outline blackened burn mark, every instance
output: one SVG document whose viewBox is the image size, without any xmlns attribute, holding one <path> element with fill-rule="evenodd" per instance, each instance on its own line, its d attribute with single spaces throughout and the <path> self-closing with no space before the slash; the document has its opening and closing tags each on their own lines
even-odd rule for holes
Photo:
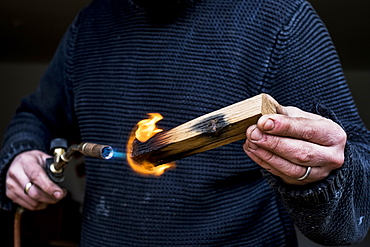
<svg viewBox="0 0 370 247">
<path fill-rule="evenodd" d="M 208 118 L 202 120 L 202 121 L 195 124 L 191 127 L 191 130 L 207 135 L 214 136 L 220 135 L 218 134 L 221 132 L 219 131 L 228 126 L 228 122 L 225 119 L 225 115 L 223 114 L 217 114 L 219 115 L 214 115 Z"/>
</svg>

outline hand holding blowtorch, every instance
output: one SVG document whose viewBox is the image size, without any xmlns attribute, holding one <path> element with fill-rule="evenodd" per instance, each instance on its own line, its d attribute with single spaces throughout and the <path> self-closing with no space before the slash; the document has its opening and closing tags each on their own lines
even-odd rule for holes
<svg viewBox="0 0 370 247">
<path fill-rule="evenodd" d="M 53 204 L 65 197 L 66 191 L 62 189 L 56 184 L 64 180 L 64 168 L 71 159 L 74 153 L 78 152 L 84 155 L 104 159 L 110 159 L 113 155 L 113 149 L 109 146 L 90 143 L 82 143 L 78 145 L 73 145 L 67 149 L 67 141 L 63 139 L 54 139 L 51 143 L 51 150 L 54 154 L 54 158 L 51 158 L 46 154 L 40 151 L 35 150 L 21 153 L 15 157 L 8 170 L 6 182 L 7 187 L 6 194 L 12 201 L 20 205 L 16 212 L 14 220 L 14 247 L 21 247 L 20 227 L 21 217 L 25 208 L 32 210 L 44 209 L 49 204 Z M 46 161 L 45 172 L 43 166 L 45 159 Z M 23 190 L 22 194 L 22 186 L 24 186 Z"/>
<path fill-rule="evenodd" d="M 78 145 L 73 145 L 67 149 L 66 142 L 59 139 L 52 141 L 51 147 L 55 157 L 52 158 L 45 153 L 37 150 L 28 151 L 21 153 L 14 158 L 8 170 L 6 181 L 6 194 L 9 199 L 29 210 L 37 210 L 45 208 L 49 204 L 53 204 L 57 202 L 66 195 L 66 191 L 58 186 L 56 183 L 61 182 L 64 178 L 64 168 L 71 159 L 74 153 L 78 152 L 82 154 L 99 158 L 108 159 L 113 156 L 113 151 L 111 147 L 92 143 L 82 143 Z M 47 164 L 45 169 L 45 159 Z"/>
</svg>

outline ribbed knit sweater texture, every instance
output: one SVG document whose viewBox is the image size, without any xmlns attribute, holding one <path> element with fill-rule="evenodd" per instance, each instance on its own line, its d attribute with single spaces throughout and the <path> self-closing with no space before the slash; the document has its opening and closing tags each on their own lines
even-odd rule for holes
<svg viewBox="0 0 370 247">
<path fill-rule="evenodd" d="M 141 9 L 123 0 L 95 0 L 79 14 L 63 38 L 57 51 L 37 90 L 23 101 L 7 131 L 1 157 L 0 199 L 2 208 L 10 209 L 12 204 L 5 195 L 5 174 L 10 161 L 17 154 L 25 150 L 38 149 L 47 152 L 51 138 L 62 137 L 72 142 L 90 142 L 111 145 L 117 152 L 124 152 L 128 137 L 134 125 L 152 111 L 164 115 L 158 126 L 169 129 L 200 116 L 263 92 L 272 95 L 281 105 L 290 105 L 325 116 L 341 124 L 348 134 L 345 164 L 324 180 L 307 186 L 289 186 L 267 172 L 263 172 L 243 151 L 240 141 L 177 161 L 177 167 L 159 177 L 141 176 L 134 172 L 123 158 L 107 160 L 86 157 L 86 189 L 83 211 L 81 247 L 128 246 L 297 246 L 292 218 L 302 232 L 310 238 L 323 244 L 336 245 L 360 240 L 367 232 L 369 225 L 369 134 L 360 119 L 348 88 L 334 47 L 325 26 L 310 5 L 304 0 L 194 0 L 177 19 L 167 23 L 152 22 Z"/>
</svg>

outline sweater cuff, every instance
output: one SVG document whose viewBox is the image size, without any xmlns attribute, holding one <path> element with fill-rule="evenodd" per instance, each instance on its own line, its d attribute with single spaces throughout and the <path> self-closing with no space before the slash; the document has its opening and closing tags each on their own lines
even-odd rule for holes
<svg viewBox="0 0 370 247">
<path fill-rule="evenodd" d="M 6 196 L 6 178 L 7 172 L 12 161 L 17 155 L 23 152 L 33 150 L 40 150 L 44 151 L 45 148 L 41 147 L 37 144 L 26 141 L 18 141 L 4 146 L 0 153 L 0 208 L 6 210 L 12 210 L 15 208 L 15 204 Z"/>
</svg>

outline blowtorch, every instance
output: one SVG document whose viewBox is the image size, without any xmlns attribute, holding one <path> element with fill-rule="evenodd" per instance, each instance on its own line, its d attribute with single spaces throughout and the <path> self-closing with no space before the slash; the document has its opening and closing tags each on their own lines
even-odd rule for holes
<svg viewBox="0 0 370 247">
<path fill-rule="evenodd" d="M 53 158 L 48 158 L 46 161 L 46 171 L 50 179 L 57 183 L 64 181 L 64 169 L 67 164 L 71 159 L 74 154 L 78 152 L 86 156 L 103 159 L 109 159 L 113 157 L 114 152 L 111 146 L 85 142 L 78 144 L 73 145 L 68 148 L 66 140 L 61 138 L 56 138 L 51 141 L 50 149 L 54 156 Z"/>
</svg>

